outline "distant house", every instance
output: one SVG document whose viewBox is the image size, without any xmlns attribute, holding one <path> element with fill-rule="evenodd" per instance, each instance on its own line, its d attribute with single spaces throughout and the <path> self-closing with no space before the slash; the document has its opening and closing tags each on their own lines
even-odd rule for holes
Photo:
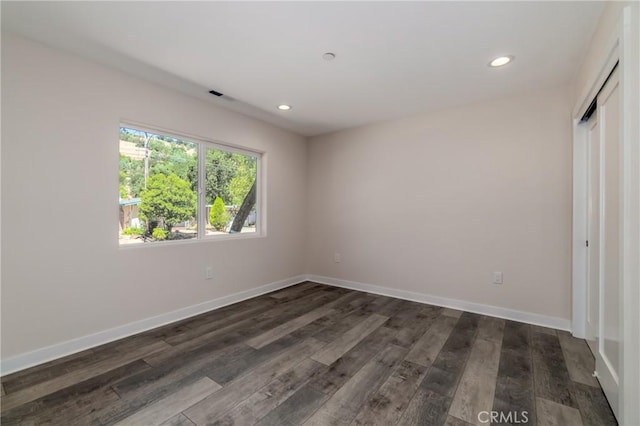
<svg viewBox="0 0 640 426">
<path fill-rule="evenodd" d="M 140 225 L 139 212 L 140 198 L 122 199 L 121 197 L 120 202 L 120 219 L 119 221 L 120 231 L 132 227 L 139 227 Z"/>
</svg>

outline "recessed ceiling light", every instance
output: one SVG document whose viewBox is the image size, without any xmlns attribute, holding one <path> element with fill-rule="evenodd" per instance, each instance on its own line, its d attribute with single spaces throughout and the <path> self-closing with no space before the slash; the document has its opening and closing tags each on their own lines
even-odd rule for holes
<svg viewBox="0 0 640 426">
<path fill-rule="evenodd" d="M 337 56 L 333 53 L 331 52 L 327 52 L 322 55 L 322 58 L 327 61 L 332 61 Z"/>
<path fill-rule="evenodd" d="M 279 110 L 286 111 L 291 110 L 292 108 L 291 106 L 284 104 L 280 104 L 282 105 L 278 105 L 277 107 Z"/>
<path fill-rule="evenodd" d="M 506 65 L 511 62 L 514 58 L 514 56 L 501 56 L 492 60 L 489 64 L 490 67 L 500 67 Z"/>
</svg>

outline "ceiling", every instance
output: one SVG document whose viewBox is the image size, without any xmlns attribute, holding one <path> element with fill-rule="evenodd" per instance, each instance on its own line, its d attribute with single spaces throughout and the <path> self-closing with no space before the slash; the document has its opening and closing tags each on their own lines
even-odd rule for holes
<svg viewBox="0 0 640 426">
<path fill-rule="evenodd" d="M 309 136 L 373 122 L 566 84 L 574 77 L 604 6 L 604 2 L 10 2 L 2 1 L 2 28 L 64 49 L 291 130 Z M 517 59 L 503 68 L 491 69 L 486 65 L 495 56 L 512 54 Z M 321 59 L 325 51 L 337 54 L 332 62 Z M 277 111 L 276 106 L 283 103 L 293 106 L 291 111 Z M 218 99 L 207 93 L 213 88 L 227 96 Z"/>
</svg>

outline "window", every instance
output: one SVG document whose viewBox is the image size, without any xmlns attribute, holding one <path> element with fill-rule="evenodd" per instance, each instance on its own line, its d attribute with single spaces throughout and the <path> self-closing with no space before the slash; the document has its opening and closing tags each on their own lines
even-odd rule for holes
<svg viewBox="0 0 640 426">
<path fill-rule="evenodd" d="M 127 127 L 120 127 L 119 138 L 119 205 L 119 244 L 124 245 L 195 239 L 214 238 L 224 235 L 243 233 L 258 233 L 258 184 L 257 179 L 260 162 L 260 154 L 202 141 Z"/>
</svg>

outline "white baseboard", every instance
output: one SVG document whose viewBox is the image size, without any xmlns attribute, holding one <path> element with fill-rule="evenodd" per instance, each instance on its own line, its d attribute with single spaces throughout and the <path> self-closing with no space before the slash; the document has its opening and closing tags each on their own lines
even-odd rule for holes
<svg viewBox="0 0 640 426">
<path fill-rule="evenodd" d="M 571 321 L 567 319 L 542 315 L 534 313 L 519 311 L 501 307 L 430 295 L 425 293 L 419 293 L 357 282 L 344 280 L 321 276 L 313 275 L 307 275 L 307 280 L 318 283 L 376 294 L 423 303 L 465 311 L 495 317 L 562 330 L 571 331 Z"/>
<path fill-rule="evenodd" d="M 174 322 L 197 315 L 235 303 L 306 281 L 305 274 L 264 285 L 205 302 L 180 309 L 153 317 L 137 321 L 93 334 L 81 337 L 4 359 L 0 360 L 0 371 L 2 376 L 91 348 L 139 333 Z"/>
<path fill-rule="evenodd" d="M 67 341 L 1 360 L 0 365 L 0 375 L 5 375 L 123 338 L 248 299 L 297 284 L 308 280 L 322 284 L 362 291 L 396 298 L 445 307 L 557 329 L 570 331 L 571 327 L 570 320 L 500 307 L 453 299 L 362 283 L 314 275 L 301 275 L 275 282 L 163 314 Z"/>
</svg>

